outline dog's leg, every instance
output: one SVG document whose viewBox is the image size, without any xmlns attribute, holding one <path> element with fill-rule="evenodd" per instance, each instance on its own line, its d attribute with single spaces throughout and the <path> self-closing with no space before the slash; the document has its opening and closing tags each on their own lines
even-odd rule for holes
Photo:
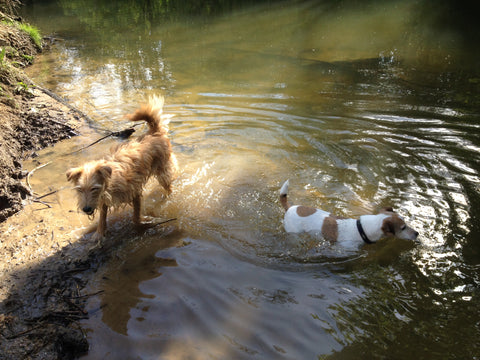
<svg viewBox="0 0 480 360">
<path fill-rule="evenodd" d="M 101 244 L 106 232 L 106 221 L 108 209 L 107 205 L 103 204 L 101 209 L 100 210 L 100 217 L 96 232 L 93 234 L 92 239 L 97 243 L 91 248 L 93 249 L 101 247 Z"/>
<path fill-rule="evenodd" d="M 133 220 L 134 222 L 137 226 L 141 224 L 140 213 L 141 215 L 141 195 L 135 195 L 135 196 L 133 199 Z"/>
<path fill-rule="evenodd" d="M 141 217 L 141 210 L 142 196 L 141 194 L 137 194 L 133 199 L 132 203 L 133 207 L 133 220 L 138 229 L 142 230 L 146 229 L 155 225 L 154 218 L 145 215 Z"/>
<path fill-rule="evenodd" d="M 172 181 L 172 176 L 167 172 L 168 173 L 157 174 L 156 177 L 161 187 L 162 186 L 163 187 L 167 195 L 170 195 L 172 191 L 171 185 Z"/>
<path fill-rule="evenodd" d="M 141 206 L 142 198 L 141 194 L 137 194 L 134 198 L 132 202 L 133 208 L 133 220 L 135 224 L 138 231 L 144 231 L 148 229 L 164 223 L 165 221 L 161 219 L 145 215 L 141 216 Z"/>
</svg>

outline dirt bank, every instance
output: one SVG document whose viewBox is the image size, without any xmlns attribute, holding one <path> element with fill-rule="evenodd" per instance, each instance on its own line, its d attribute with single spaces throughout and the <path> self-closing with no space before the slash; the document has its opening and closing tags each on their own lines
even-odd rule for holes
<svg viewBox="0 0 480 360">
<path fill-rule="evenodd" d="M 35 244 L 41 242 L 44 247 L 54 240 L 49 231 L 48 221 L 38 220 L 45 225 L 31 230 L 26 227 L 20 242 L 18 236 L 11 236 L 9 229 L 15 217 L 7 218 L 37 200 L 26 180 L 27 172 L 22 169 L 22 160 L 35 155 L 35 151 L 76 134 L 75 128 L 79 121 L 78 113 L 38 89 L 32 89 L 30 96 L 18 95 L 14 96 L 15 106 L 0 104 L 0 114 L 2 121 L 0 129 L 0 173 L 1 185 L 0 196 L 1 206 L 0 217 L 2 221 L 0 241 L 0 316 L 0 359 L 39 358 L 37 359 L 68 358 L 87 349 L 86 340 L 74 321 L 86 316 L 82 311 L 80 305 L 73 302 L 82 284 L 74 278 L 76 264 L 55 251 L 38 254 Z M 19 215 L 15 228 L 22 228 L 22 222 L 30 221 Z M 69 326 L 77 326 L 72 331 Z M 86 265 L 80 264 L 83 269 Z"/>
<path fill-rule="evenodd" d="M 29 173 L 22 168 L 22 163 L 25 159 L 35 157 L 38 150 L 52 145 L 60 140 L 75 136 L 78 128 L 84 121 L 78 112 L 46 90 L 35 86 L 24 74 L 22 69 L 29 64 L 42 48 L 10 17 L 0 12 L 0 64 L 0 254 L 0 353 L 0 359 L 67 359 L 77 357 L 88 350 L 88 343 L 78 324 L 79 320 L 87 316 L 82 304 L 89 296 L 79 293 L 86 281 L 78 274 L 90 270 L 91 262 L 87 251 L 81 256 L 72 256 L 72 249 L 67 236 L 55 237 L 48 221 L 48 212 L 31 221 L 31 214 L 22 209 L 38 201 L 28 183 Z M 27 221 L 36 224 L 27 226 Z M 13 230 L 18 233 L 13 237 Z"/>
</svg>

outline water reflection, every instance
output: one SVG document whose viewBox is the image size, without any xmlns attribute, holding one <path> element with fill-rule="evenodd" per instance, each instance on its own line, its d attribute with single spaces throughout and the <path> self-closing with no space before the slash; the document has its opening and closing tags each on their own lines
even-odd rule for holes
<svg viewBox="0 0 480 360">
<path fill-rule="evenodd" d="M 250 356 L 300 358 L 308 354 L 314 356 L 319 349 L 337 348 L 333 339 L 339 336 L 326 307 L 332 299 L 345 299 L 355 297 L 356 291 L 339 276 L 334 276 L 319 268 L 311 269 L 309 278 L 301 280 L 296 272 L 284 271 L 258 267 L 233 257 L 215 244 L 191 239 L 188 243 L 178 247 L 159 249 L 154 256 L 158 259 L 174 257 L 177 267 L 160 266 L 147 262 L 140 265 L 141 283 L 134 282 L 144 294 L 160 294 L 162 296 L 138 295 L 136 305 L 128 305 L 129 313 L 127 318 L 128 328 L 126 333 L 108 331 L 107 326 L 116 330 L 116 324 L 123 319 L 116 309 L 123 310 L 122 301 L 109 295 L 101 296 L 101 303 L 106 304 L 103 311 L 113 316 L 94 319 L 97 337 L 92 340 L 94 345 L 90 354 L 91 358 L 99 357 L 108 352 L 113 356 L 134 356 L 147 357 L 161 354 L 167 358 L 187 357 L 202 358 L 216 357 L 243 358 Z M 116 278 L 127 278 L 133 263 L 128 258 L 113 262 L 111 269 L 105 273 L 103 283 L 109 284 Z M 137 248 L 129 253 L 133 259 L 139 257 L 137 251 L 146 251 Z M 289 322 L 296 330 L 292 332 L 284 327 Z M 158 241 L 158 238 L 147 238 L 145 243 Z M 118 344 L 114 350 L 107 345 L 113 342 Z M 130 299 L 129 293 L 121 295 L 121 299 Z M 106 284 L 106 293 L 113 291 Z M 325 331 L 332 335 L 322 337 Z"/>
<path fill-rule="evenodd" d="M 42 17 L 39 10 L 32 17 L 45 32 L 55 32 L 64 38 L 31 69 L 39 83 L 61 94 L 97 120 L 99 126 L 113 130 L 124 124 L 123 116 L 150 93 L 164 92 L 167 96 L 166 111 L 173 114 L 171 139 L 183 170 L 171 197 L 165 200 L 156 194 L 154 183 L 147 186 L 144 205 L 147 215 L 178 219 L 178 232 L 135 237 L 115 250 L 119 259 L 105 267 L 106 278 L 94 283 L 106 292 L 92 303 L 92 320 L 84 325 L 91 329 L 91 358 L 121 354 L 144 357 L 161 355 L 168 357 L 302 358 L 320 356 L 356 358 L 374 353 L 380 357 L 403 357 L 408 354 L 471 357 L 477 352 L 478 326 L 472 316 L 478 306 L 478 278 L 480 220 L 475 210 L 480 207 L 479 154 L 478 77 L 474 60 L 464 62 L 474 50 L 460 51 L 455 32 L 433 32 L 428 17 L 418 22 L 416 2 L 368 2 L 363 4 L 320 2 L 270 3 L 209 17 L 156 15 L 157 22 L 133 16 L 135 27 L 124 27 L 125 13 L 112 17 L 119 4 L 105 5 L 105 12 L 90 17 L 80 2 L 72 1 Z M 395 240 L 382 242 L 352 254 L 308 236 L 286 236 L 281 225 L 282 212 L 277 199 L 279 185 L 288 177 L 294 187 L 292 201 L 318 207 L 351 218 L 390 204 L 420 232 L 421 244 Z M 98 155 L 93 150 L 67 159 L 69 163 Z"/>
<path fill-rule="evenodd" d="M 102 276 L 104 283 L 102 287 L 105 294 L 101 297 L 102 321 L 110 327 L 115 332 L 123 335 L 127 335 L 127 325 L 130 318 L 130 309 L 138 308 L 137 304 L 143 299 L 154 299 L 156 295 L 146 293 L 138 288 L 138 283 L 157 278 L 162 275 L 157 269 L 169 266 L 177 266 L 175 259 L 167 258 L 160 258 L 155 256 L 155 250 L 158 248 L 164 248 L 167 244 L 156 242 L 136 241 L 134 246 L 135 256 L 131 256 L 124 258 L 117 258 L 112 265 L 108 272 Z M 168 246 L 177 245 L 174 241 L 169 241 Z M 139 249 L 139 243 L 142 243 L 145 247 Z M 144 307 L 143 312 L 149 311 L 147 307 Z M 124 284 L 119 288 L 117 284 Z M 137 318 L 141 322 L 144 318 Z"/>
<path fill-rule="evenodd" d="M 333 354 L 332 359 L 354 359 L 372 356 L 372 349 L 384 348 L 388 350 L 388 357 L 394 358 L 408 356 L 423 358 L 447 358 L 453 356 L 468 358 L 475 357 L 478 350 L 478 345 L 471 346 L 472 336 L 477 331 L 474 324 L 461 322 L 464 317 L 474 313 L 479 303 L 471 300 L 479 281 L 464 276 L 464 271 L 469 272 L 474 269 L 458 271 L 451 272 L 458 264 L 457 254 L 453 253 L 430 257 L 434 253 L 430 251 L 430 255 L 423 254 L 436 269 L 425 267 L 419 271 L 415 266 L 421 263 L 421 259 L 415 264 L 402 261 L 394 269 L 369 267 L 366 276 L 360 276 L 355 280 L 367 288 L 368 295 L 351 301 L 333 305 L 330 309 L 338 325 L 346 335 L 346 346 L 340 351 Z M 383 298 L 382 302 L 372 302 L 371 300 L 379 297 Z M 376 283 L 374 288 L 367 284 L 372 282 Z M 380 338 L 376 337 L 378 333 L 385 334 Z M 423 346 L 414 346 L 418 342 Z"/>
</svg>

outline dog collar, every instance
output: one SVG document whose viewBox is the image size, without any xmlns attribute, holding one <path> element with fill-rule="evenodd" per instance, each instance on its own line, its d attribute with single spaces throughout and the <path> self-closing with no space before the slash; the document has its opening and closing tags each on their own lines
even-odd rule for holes
<svg viewBox="0 0 480 360">
<path fill-rule="evenodd" d="M 365 243 L 369 244 L 373 244 L 375 242 L 373 242 L 369 239 L 368 238 L 361 224 L 360 218 L 359 220 L 358 218 L 356 222 L 357 228 L 361 237 Z"/>
</svg>

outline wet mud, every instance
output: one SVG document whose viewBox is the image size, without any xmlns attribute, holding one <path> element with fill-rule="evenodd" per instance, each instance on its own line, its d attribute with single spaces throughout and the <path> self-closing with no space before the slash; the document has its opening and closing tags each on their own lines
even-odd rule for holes
<svg viewBox="0 0 480 360">
<path fill-rule="evenodd" d="M 61 140 L 77 135 L 77 128 L 86 121 L 71 107 L 38 87 L 32 87 L 29 92 L 14 98 L 14 105 L 0 103 L 1 120 L 0 131 L 0 250 L 2 254 L 0 264 L 0 359 L 34 359 L 74 358 L 89 350 L 86 338 L 77 322 L 89 315 L 83 309 L 84 301 L 88 300 L 88 295 L 79 293 L 87 281 L 82 278 L 82 273 L 90 270 L 91 258 L 73 255 L 66 236 L 62 240 L 55 236 L 49 222 L 49 212 L 32 216 L 30 207 L 43 203 L 29 182 L 34 172 L 25 170 L 22 166 L 23 160 L 36 158 L 36 152 Z"/>
</svg>

